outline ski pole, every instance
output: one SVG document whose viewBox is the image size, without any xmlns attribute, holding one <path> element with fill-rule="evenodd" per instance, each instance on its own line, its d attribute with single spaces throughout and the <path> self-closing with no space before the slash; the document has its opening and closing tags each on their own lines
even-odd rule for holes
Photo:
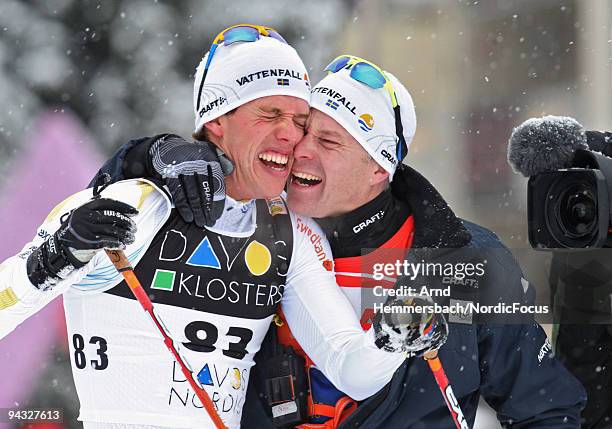
<svg viewBox="0 0 612 429">
<path fill-rule="evenodd" d="M 441 391 L 447 406 L 450 412 L 457 429 L 469 429 L 467 422 L 462 411 L 443 368 L 442 364 L 438 356 L 438 350 L 432 350 L 425 353 L 423 357 L 427 362 Z"/>
<path fill-rule="evenodd" d="M 194 378 L 191 370 L 184 359 L 180 355 L 178 351 L 175 347 L 172 339 L 168 334 L 162 322 L 155 314 L 153 304 L 143 288 L 135 274 L 130 262 L 122 250 L 111 250 L 105 249 L 106 253 L 117 270 L 123 276 L 131 291 L 142 307 L 149 315 L 164 339 L 164 343 L 169 350 L 180 367 L 184 375 L 215 425 L 216 429 L 227 429 L 215 408 L 213 404 L 205 390 L 198 384 Z"/>
</svg>

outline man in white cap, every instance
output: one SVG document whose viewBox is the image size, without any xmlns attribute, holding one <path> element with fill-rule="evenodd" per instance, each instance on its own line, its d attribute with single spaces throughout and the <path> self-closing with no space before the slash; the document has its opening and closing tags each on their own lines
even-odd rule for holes
<svg viewBox="0 0 612 429">
<path fill-rule="evenodd" d="M 400 261 L 463 264 L 488 260 L 483 276 L 471 275 L 467 278 L 436 276 L 400 276 L 397 285 L 419 286 L 426 282 L 431 290 L 450 290 L 450 296 L 442 297 L 441 301 L 532 304 L 533 288 L 522 278 L 521 269 L 495 235 L 484 228 L 458 218 L 433 186 L 416 171 L 402 164 L 416 129 L 416 118 L 412 100 L 406 88 L 391 74 L 360 58 L 341 55 L 326 68 L 331 73 L 312 89 L 311 109 L 306 136 L 295 146 L 292 170 L 287 190 L 289 207 L 297 213 L 317 218 L 332 247 L 336 277 L 365 328 L 378 319 L 369 303 L 377 278 L 376 263 Z M 481 395 L 495 409 L 502 424 L 515 428 L 577 428 L 585 397 L 583 388 L 554 358 L 544 332 L 532 318 L 480 318 L 476 315 L 450 316 L 450 338 L 438 352 L 458 401 L 450 413 L 426 362 L 418 356 L 407 360 L 384 389 L 366 400 L 358 403 L 307 360 L 306 370 L 309 381 L 308 415 L 301 420 L 310 428 L 332 429 L 338 427 L 437 428 L 472 427 Z M 276 414 L 259 401 L 268 394 L 263 383 L 250 385 L 243 420 L 243 427 L 261 428 L 272 427 Z M 280 325 L 277 336 L 280 342 L 303 352 L 299 339 L 295 342 L 285 324 Z M 392 333 L 378 335 L 379 344 L 390 350 Z M 262 353 L 258 358 L 263 362 L 273 358 Z M 396 279 L 385 274 L 385 280 L 393 284 Z"/>
<path fill-rule="evenodd" d="M 147 166 L 161 186 L 143 180 L 128 180 L 103 188 L 98 181 L 93 192 L 84 190 L 58 205 L 41 226 L 34 240 L 0 266 L 0 337 L 8 334 L 22 321 L 63 293 L 74 379 L 81 404 L 80 417 L 86 428 L 213 427 L 211 420 L 118 273 L 101 249 L 123 247 L 170 335 L 180 347 L 198 381 L 210 397 L 219 416 L 227 427 L 239 427 L 251 367 L 280 301 L 287 321 L 304 349 L 328 378 L 356 399 L 368 397 L 386 385 L 413 346 L 412 340 L 391 342 L 398 353 L 389 353 L 374 345 L 373 333 L 363 331 L 349 303 L 336 284 L 331 269 L 331 250 L 320 229 L 311 219 L 289 213 L 279 195 L 290 171 L 293 149 L 304 133 L 310 88 L 305 68 L 297 54 L 272 28 L 241 24 L 221 32 L 197 69 L 194 92 L 197 134 L 205 134 L 214 145 L 190 144 L 174 135 L 159 136 L 142 145 L 155 154 Z M 222 165 L 197 161 L 217 149 L 235 163 L 226 180 L 227 200 L 222 205 Z M 163 185 L 174 195 L 186 195 L 181 209 L 174 210 Z M 435 340 L 418 343 L 417 348 L 437 346 L 444 340 L 444 331 Z M 213 213 L 222 213 L 214 227 L 201 228 L 197 222 L 209 223 Z M 193 210 L 191 199 L 204 204 Z M 191 212 L 193 222 L 181 216 Z"/>
</svg>

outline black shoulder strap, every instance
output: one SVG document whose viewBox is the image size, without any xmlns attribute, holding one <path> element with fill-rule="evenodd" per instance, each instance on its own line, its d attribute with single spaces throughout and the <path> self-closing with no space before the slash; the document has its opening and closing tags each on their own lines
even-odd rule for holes
<svg viewBox="0 0 612 429">
<path fill-rule="evenodd" d="M 271 330 L 269 329 L 255 358 L 256 365 L 251 370 L 247 391 L 247 400 L 244 405 L 241 426 L 248 429 L 253 428 L 273 428 L 271 411 L 267 403 L 265 380 L 265 361 L 279 354 L 279 346 L 275 324 L 272 322 Z M 269 229 L 270 238 L 275 244 L 282 242 L 286 246 L 274 246 L 286 260 L 288 270 L 293 247 L 293 230 L 289 213 L 283 200 L 279 196 L 278 199 L 256 201 L 257 215 L 257 228 Z"/>
<path fill-rule="evenodd" d="M 293 230 L 289 213 L 284 201 L 280 196 L 276 198 L 256 201 L 257 213 L 257 227 L 269 228 L 272 241 L 275 243 L 275 247 L 285 259 L 288 269 L 290 262 L 294 243 Z"/>
</svg>

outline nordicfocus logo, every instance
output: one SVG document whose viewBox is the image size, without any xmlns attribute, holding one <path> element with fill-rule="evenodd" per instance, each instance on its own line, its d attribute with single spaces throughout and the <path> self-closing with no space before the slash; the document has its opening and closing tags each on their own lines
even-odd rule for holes
<svg viewBox="0 0 612 429">
<path fill-rule="evenodd" d="M 227 101 L 227 99 L 223 97 L 220 97 L 212 101 L 205 106 L 200 109 L 199 114 L 200 118 L 214 108 L 218 108 L 219 107 Z"/>
<path fill-rule="evenodd" d="M 305 80 L 307 83 L 308 81 L 307 75 L 302 76 L 299 72 L 292 70 L 278 68 L 280 69 L 274 69 L 264 70 L 249 74 L 236 79 L 236 83 L 241 87 L 246 84 L 265 78 L 271 77 L 282 78 L 292 78 L 301 81 Z M 280 81 L 284 82 L 282 84 L 284 87 L 290 83 L 288 82 L 285 84 L 283 79 L 278 79 L 277 84 L 281 85 Z"/>
<path fill-rule="evenodd" d="M 356 109 L 354 105 L 347 98 L 337 91 L 330 88 L 324 87 L 317 87 L 310 92 L 315 93 L 320 93 L 326 95 L 332 99 L 336 101 L 341 104 L 354 115 L 356 115 Z M 327 104 L 328 106 L 331 104 Z"/>
<path fill-rule="evenodd" d="M 381 155 L 386 159 L 393 165 L 395 166 L 397 163 L 397 161 L 394 156 L 387 151 L 388 150 L 383 149 L 381 152 Z"/>
<path fill-rule="evenodd" d="M 353 231 L 356 235 L 358 233 L 365 228 L 373 224 L 377 221 L 382 219 L 384 217 L 385 211 L 381 210 L 369 218 L 364 221 L 361 222 L 353 227 Z"/>
</svg>

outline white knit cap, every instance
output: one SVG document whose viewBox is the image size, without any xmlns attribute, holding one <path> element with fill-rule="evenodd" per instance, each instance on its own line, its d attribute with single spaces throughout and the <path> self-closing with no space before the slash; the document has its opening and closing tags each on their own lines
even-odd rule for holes
<svg viewBox="0 0 612 429">
<path fill-rule="evenodd" d="M 389 172 L 391 180 L 398 163 L 396 152 L 396 147 L 398 140 L 396 133 L 395 116 L 390 95 L 385 88 L 374 89 L 350 77 L 350 70 L 343 69 L 337 72 L 329 74 L 314 87 L 311 94 L 311 107 L 323 112 L 335 120 L 360 143 L 379 165 Z M 416 125 L 416 117 L 413 101 L 407 89 L 391 73 L 385 72 L 392 84 L 400 109 L 404 137 L 408 148 L 415 133 Z"/>
<path fill-rule="evenodd" d="M 297 97 L 309 102 L 310 98 L 310 84 L 305 66 L 294 48 L 271 37 L 261 36 L 258 40 L 251 42 L 237 42 L 226 46 L 221 43 L 217 48 L 211 61 L 203 86 L 200 90 L 204 69 L 209 53 L 205 55 L 197 68 L 194 83 L 194 94 L 195 132 L 199 131 L 204 124 L 248 102 L 261 97 L 277 95 L 287 95 Z"/>
</svg>

